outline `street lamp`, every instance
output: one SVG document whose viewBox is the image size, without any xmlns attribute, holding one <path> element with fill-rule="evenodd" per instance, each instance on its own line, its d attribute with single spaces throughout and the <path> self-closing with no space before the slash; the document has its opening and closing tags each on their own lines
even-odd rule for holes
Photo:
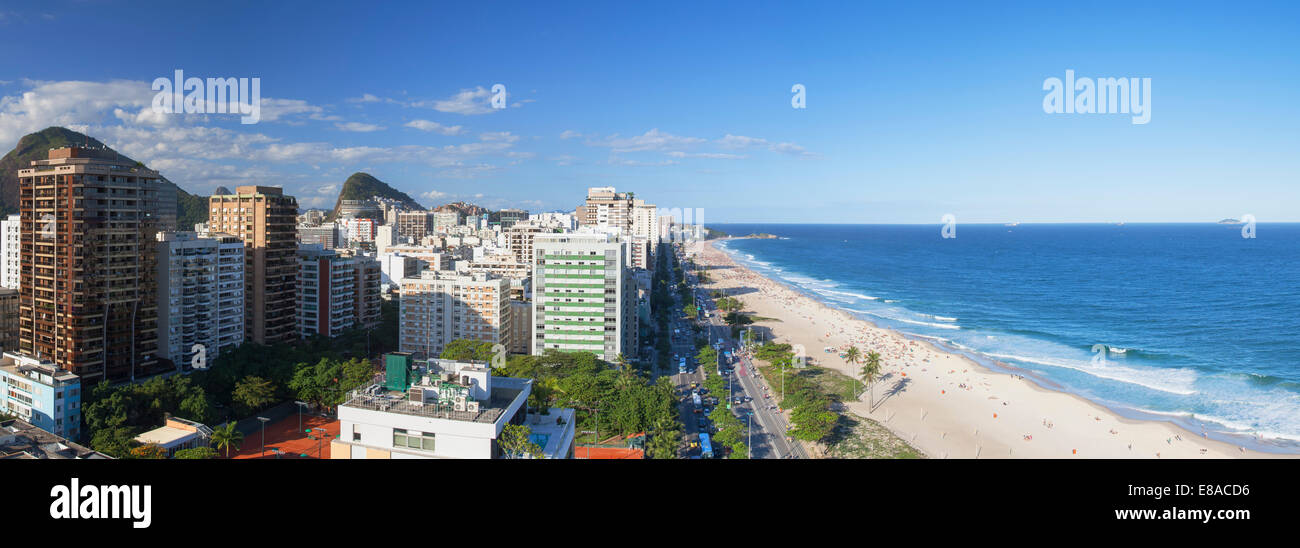
<svg viewBox="0 0 1300 548">
<path fill-rule="evenodd" d="M 302 415 L 303 407 L 307 406 L 308 403 L 300 401 L 293 402 L 298 405 L 298 409 L 299 427 L 298 431 L 303 433 L 302 424 Z"/>
<path fill-rule="evenodd" d="M 261 422 L 261 457 L 264 457 L 265 451 L 265 427 L 266 423 L 271 419 L 260 416 L 256 418 Z"/>
<path fill-rule="evenodd" d="M 322 443 L 323 435 L 326 435 L 328 433 L 322 429 L 312 429 L 310 428 L 305 431 L 309 433 L 314 433 L 316 438 L 318 441 L 318 459 L 323 458 L 322 452 L 323 448 Z"/>
</svg>

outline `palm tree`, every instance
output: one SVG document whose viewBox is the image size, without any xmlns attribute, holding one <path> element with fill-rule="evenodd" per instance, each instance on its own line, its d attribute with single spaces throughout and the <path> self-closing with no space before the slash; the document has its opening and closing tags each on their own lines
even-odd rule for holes
<svg viewBox="0 0 1300 548">
<path fill-rule="evenodd" d="M 539 412 L 543 414 L 548 414 L 551 402 L 557 398 L 557 394 L 564 394 L 564 390 L 560 388 L 560 384 L 557 378 L 553 377 L 547 377 L 534 382 L 532 393 L 530 396 Z"/>
<path fill-rule="evenodd" d="M 859 362 L 862 357 L 861 351 L 855 346 L 850 346 L 846 351 L 845 355 L 845 359 L 847 363 L 854 364 Z"/>
<path fill-rule="evenodd" d="M 880 353 L 873 351 L 867 353 L 864 366 L 860 369 L 860 377 L 869 388 L 880 372 Z M 873 389 L 869 403 L 874 408 L 874 391 Z"/>
<path fill-rule="evenodd" d="M 851 345 L 845 352 L 844 360 L 849 364 L 856 364 L 861 360 L 862 356 L 861 352 L 855 345 Z"/>
<path fill-rule="evenodd" d="M 218 427 L 214 429 L 211 439 L 212 443 L 220 450 L 224 449 L 226 453 L 226 457 L 229 458 L 229 452 L 232 447 L 236 450 L 238 450 L 244 438 L 243 433 L 238 430 L 233 422 L 229 422 L 222 426 Z"/>
</svg>

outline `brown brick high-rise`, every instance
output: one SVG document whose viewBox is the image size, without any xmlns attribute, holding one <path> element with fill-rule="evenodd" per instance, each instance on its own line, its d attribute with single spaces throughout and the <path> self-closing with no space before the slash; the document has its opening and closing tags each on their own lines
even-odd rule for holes
<svg viewBox="0 0 1300 548">
<path fill-rule="evenodd" d="M 245 340 L 266 344 L 296 341 L 296 291 L 297 259 L 296 227 L 297 205 L 295 197 L 284 195 L 281 188 L 258 186 L 238 186 L 233 195 L 215 195 L 210 197 L 209 231 L 238 235 L 245 242 Z"/>
<path fill-rule="evenodd" d="M 19 170 L 20 229 L 19 350 L 41 357 L 80 376 L 89 385 L 102 379 L 125 380 L 160 371 L 164 366 L 158 356 L 155 235 L 160 224 L 158 192 L 164 184 L 157 171 L 123 163 L 108 151 L 71 147 L 50 150 L 47 160 L 32 161 L 32 168 Z"/>
</svg>

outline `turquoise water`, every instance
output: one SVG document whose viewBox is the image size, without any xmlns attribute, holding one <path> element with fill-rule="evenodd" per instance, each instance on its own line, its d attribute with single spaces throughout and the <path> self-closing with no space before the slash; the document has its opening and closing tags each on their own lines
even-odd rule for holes
<svg viewBox="0 0 1300 548">
<path fill-rule="evenodd" d="M 739 262 L 817 299 L 866 319 L 962 352 L 992 366 L 1001 363 L 1030 370 L 1036 377 L 1129 415 L 1170 419 L 1196 432 L 1246 435 L 1283 450 L 1296 451 L 1300 430 L 1300 224 L 1259 224 L 1254 239 L 1243 239 L 1240 225 L 1193 224 L 1065 225 L 962 225 L 951 239 L 943 238 L 938 225 L 716 225 L 730 234 L 766 232 L 783 238 L 734 240 L 719 244 Z"/>
</svg>

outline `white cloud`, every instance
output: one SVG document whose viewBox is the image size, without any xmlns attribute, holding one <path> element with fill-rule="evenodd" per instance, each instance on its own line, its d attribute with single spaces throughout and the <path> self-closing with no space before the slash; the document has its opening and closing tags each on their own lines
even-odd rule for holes
<svg viewBox="0 0 1300 548">
<path fill-rule="evenodd" d="M 372 132 L 385 129 L 384 127 L 379 125 L 356 122 L 349 122 L 345 123 L 336 123 L 335 126 L 342 131 L 355 132 Z"/>
<path fill-rule="evenodd" d="M 771 143 L 765 139 L 752 137 L 728 134 L 715 142 L 720 147 L 733 150 L 754 147 L 760 147 L 777 153 L 801 157 L 811 157 L 816 155 L 807 151 L 801 146 L 791 142 Z"/>
<path fill-rule="evenodd" d="M 127 113 L 150 107 L 154 93 L 145 82 L 117 80 L 105 83 L 78 81 L 48 82 L 25 81 L 28 90 L 17 96 L 6 96 L 0 99 L 0 143 L 5 143 L 6 149 L 24 135 L 51 126 L 66 126 L 74 124 L 90 124 L 102 122 L 112 117 L 117 118 L 116 111 L 120 109 Z"/>
<path fill-rule="evenodd" d="M 695 153 L 691 153 L 679 151 L 671 151 L 667 155 L 677 158 L 695 158 L 718 159 L 743 159 L 748 156 L 734 154 L 722 153 L 709 153 L 705 152 Z"/>
<path fill-rule="evenodd" d="M 452 136 L 461 134 L 464 127 L 460 125 L 450 126 L 444 126 L 436 122 L 420 119 L 416 119 L 404 124 L 404 126 L 417 129 L 428 132 L 436 132 L 445 135 Z"/>
<path fill-rule="evenodd" d="M 438 146 L 354 146 L 324 142 L 294 142 L 259 132 L 260 125 L 245 126 L 217 115 L 174 115 L 153 113 L 151 106 L 155 93 L 146 82 L 130 81 L 92 82 L 75 81 L 43 82 L 23 80 L 16 91 L 0 95 L 0 149 L 12 148 L 21 136 L 55 125 L 78 130 L 151 167 L 188 190 L 206 194 L 219 185 L 228 187 L 277 181 L 301 195 L 313 195 L 322 189 L 321 177 L 356 171 L 360 166 L 399 163 L 417 164 L 445 171 L 440 176 L 467 178 L 499 170 L 533 154 L 515 149 L 520 137 L 509 132 L 487 132 L 468 142 Z M 263 122 L 271 118 L 290 123 L 312 119 L 336 121 L 339 129 L 354 131 L 382 130 L 382 125 L 340 121 L 322 108 L 300 100 L 264 98 Z M 462 126 L 423 126 L 448 135 L 464 135 Z M 230 122 L 221 126 L 207 125 L 216 122 Z"/>
<path fill-rule="evenodd" d="M 679 163 L 672 160 L 666 160 L 655 162 L 651 162 L 635 160 L 624 158 L 618 156 L 612 155 L 608 161 L 611 165 L 616 165 L 628 167 L 653 167 L 673 165 Z"/>
<path fill-rule="evenodd" d="M 447 196 L 447 193 L 435 190 L 431 190 L 420 194 L 420 197 L 432 200 L 436 200 L 441 199 Z"/>
<path fill-rule="evenodd" d="M 760 146 L 768 144 L 765 139 L 728 134 L 715 142 L 723 148 L 734 149 L 746 148 L 752 146 Z"/>
<path fill-rule="evenodd" d="M 560 138 L 565 140 L 573 138 L 579 138 L 583 136 L 582 133 L 572 130 L 566 130 L 560 134 Z"/>
<path fill-rule="evenodd" d="M 704 139 L 679 136 L 660 131 L 656 128 L 648 131 L 643 135 L 631 137 L 621 137 L 616 134 L 605 139 L 588 141 L 588 145 L 608 147 L 618 152 L 653 151 L 666 151 L 693 147 L 706 141 Z"/>
<path fill-rule="evenodd" d="M 320 116 L 324 110 L 320 107 L 308 104 L 306 101 L 293 99 L 262 98 L 260 102 L 261 106 L 261 121 L 266 122 L 278 121 L 282 118 L 303 114 L 308 114 L 312 116 Z"/>
<path fill-rule="evenodd" d="M 501 141 L 513 143 L 519 140 L 519 137 L 508 131 L 504 131 L 500 132 L 491 132 L 479 133 L 480 140 L 485 141 Z"/>
<path fill-rule="evenodd" d="M 809 152 L 797 144 L 786 142 L 771 145 L 768 149 L 774 152 L 801 157 L 810 157 L 817 156 L 813 153 Z"/>
<path fill-rule="evenodd" d="M 479 85 L 474 89 L 465 89 L 445 100 L 434 101 L 433 108 L 441 112 L 453 113 L 465 115 L 489 114 L 495 110 L 490 105 L 491 92 Z M 422 106 L 426 103 L 418 103 L 417 106 Z"/>
</svg>

